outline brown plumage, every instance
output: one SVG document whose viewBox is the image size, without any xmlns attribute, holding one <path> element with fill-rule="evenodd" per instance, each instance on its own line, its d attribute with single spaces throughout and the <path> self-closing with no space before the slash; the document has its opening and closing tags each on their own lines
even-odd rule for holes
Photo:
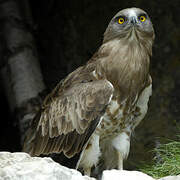
<svg viewBox="0 0 180 180">
<path fill-rule="evenodd" d="M 46 98 L 42 106 L 41 110 L 35 118 L 27 134 L 24 146 L 24 150 L 34 156 L 55 153 L 63 153 L 66 157 L 71 158 L 82 152 L 76 167 L 83 167 L 85 174 L 90 175 L 91 167 L 97 164 L 100 156 L 104 162 L 105 168 L 115 168 L 122 169 L 123 165 L 123 160 L 128 156 L 129 150 L 131 133 L 134 129 L 144 117 L 147 111 L 147 106 L 149 98 L 151 94 L 151 87 L 152 81 L 149 72 L 149 64 L 152 53 L 152 45 L 154 38 L 154 32 L 152 24 L 146 12 L 137 8 L 129 8 L 121 11 L 114 16 L 110 22 L 104 34 L 104 38 L 103 43 L 95 54 L 85 65 L 80 67 L 69 75 L 57 85 L 55 89 Z"/>
<path fill-rule="evenodd" d="M 52 93 L 48 95 L 44 101 L 40 114 L 40 118 L 38 114 L 32 124 L 31 129 L 36 129 L 36 138 L 30 143 L 33 143 L 27 151 L 33 155 L 56 153 L 63 151 L 65 155 L 69 158 L 80 152 L 87 141 L 96 127 L 98 123 L 100 118 L 104 113 L 106 107 L 109 103 L 113 93 L 113 89 L 107 80 L 93 80 L 93 76 L 87 74 L 87 78 L 85 79 L 80 78 L 81 74 L 76 81 L 76 77 L 73 73 L 68 76 L 68 81 L 61 82 Z M 81 66 L 76 72 L 83 72 L 85 69 L 83 71 Z M 31 132 L 27 133 L 31 136 Z"/>
</svg>

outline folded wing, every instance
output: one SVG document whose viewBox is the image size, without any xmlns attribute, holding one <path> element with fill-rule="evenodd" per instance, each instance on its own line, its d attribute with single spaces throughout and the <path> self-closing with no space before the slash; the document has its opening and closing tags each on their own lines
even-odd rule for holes
<svg viewBox="0 0 180 180">
<path fill-rule="evenodd" d="M 26 139 L 24 145 L 24 151 L 36 156 L 43 154 L 59 153 L 63 152 L 66 157 L 71 158 L 76 154 L 82 151 L 85 145 L 96 128 L 100 120 L 103 115 L 108 104 L 109 104 L 113 94 L 113 87 L 109 81 L 105 80 L 96 80 L 94 81 L 83 81 L 75 84 L 67 88 L 63 91 L 59 91 L 58 88 L 62 88 L 61 86 L 56 88 L 45 100 L 41 111 L 35 118 L 27 134 Z"/>
</svg>

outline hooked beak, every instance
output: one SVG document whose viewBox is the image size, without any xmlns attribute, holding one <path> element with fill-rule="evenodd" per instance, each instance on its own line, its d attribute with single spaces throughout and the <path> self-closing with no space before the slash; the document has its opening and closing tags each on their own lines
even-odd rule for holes
<svg viewBox="0 0 180 180">
<path fill-rule="evenodd" d="M 130 22 L 132 25 L 138 24 L 137 23 L 137 21 L 135 16 L 132 16 Z"/>
</svg>

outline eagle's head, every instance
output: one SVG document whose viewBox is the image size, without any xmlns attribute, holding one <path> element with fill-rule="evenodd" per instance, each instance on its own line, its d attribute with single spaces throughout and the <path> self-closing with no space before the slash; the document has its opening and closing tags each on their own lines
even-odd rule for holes
<svg viewBox="0 0 180 180">
<path fill-rule="evenodd" d="M 106 42 L 112 39 L 117 38 L 124 38 L 132 39 L 136 38 L 137 39 L 147 37 L 154 39 L 154 31 L 152 23 L 148 15 L 144 10 L 137 8 L 128 8 L 120 11 L 113 17 L 108 26 L 104 34 L 104 42 Z"/>
</svg>

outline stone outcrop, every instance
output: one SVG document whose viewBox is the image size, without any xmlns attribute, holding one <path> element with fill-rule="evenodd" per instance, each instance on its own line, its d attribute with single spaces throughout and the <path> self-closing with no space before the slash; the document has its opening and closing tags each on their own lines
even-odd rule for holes
<svg viewBox="0 0 180 180">
<path fill-rule="evenodd" d="M 0 180 L 95 180 L 94 178 L 86 176 L 83 176 L 79 171 L 72 169 L 67 168 L 55 162 L 50 158 L 32 157 L 26 153 L 20 152 L 13 153 L 7 152 L 0 152 Z M 141 172 L 137 171 L 117 170 L 113 169 L 114 170 L 107 170 L 103 171 L 102 177 L 101 180 L 155 180 L 153 178 Z M 170 176 L 159 179 L 160 180 L 180 180 L 180 176 Z"/>
<path fill-rule="evenodd" d="M 30 180 L 92 180 L 95 178 L 91 178 L 86 176 L 82 176 L 81 173 L 75 170 L 67 168 L 55 162 L 50 158 L 30 157 L 31 156 L 25 153 L 18 153 L 0 152 L 0 180 L 23 180 L 21 179 Z"/>
</svg>

